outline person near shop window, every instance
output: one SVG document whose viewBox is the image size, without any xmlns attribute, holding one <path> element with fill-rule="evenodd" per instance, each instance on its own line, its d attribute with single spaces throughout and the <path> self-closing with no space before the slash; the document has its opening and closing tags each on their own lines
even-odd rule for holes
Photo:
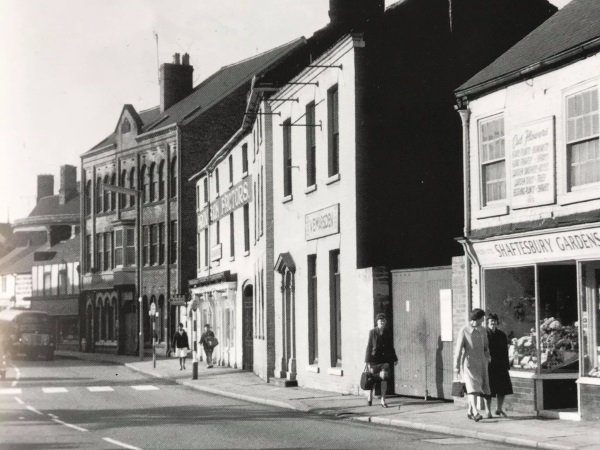
<svg viewBox="0 0 600 450">
<path fill-rule="evenodd" d="M 219 344 L 209 324 L 205 324 L 204 327 L 205 330 L 201 336 L 199 343 L 203 346 L 206 356 L 207 368 L 213 368 L 213 363 L 212 356 L 214 348 Z"/>
<path fill-rule="evenodd" d="M 478 308 L 471 310 L 469 318 L 469 323 L 463 326 L 459 332 L 455 349 L 455 371 L 462 376 L 462 380 L 465 385 L 468 401 L 468 408 L 467 417 L 477 422 L 483 418 L 479 413 L 477 403 L 477 398 L 491 395 L 489 384 L 488 367 L 491 360 L 488 341 L 487 332 L 482 326 L 485 319 L 485 312 Z"/>
<path fill-rule="evenodd" d="M 491 361 L 488 368 L 491 396 L 486 398 L 485 406 L 488 418 L 492 418 L 491 407 L 492 398 L 496 396 L 497 404 L 495 414 L 504 417 L 508 417 L 503 410 L 505 396 L 513 394 L 513 390 L 509 372 L 510 365 L 508 354 L 508 340 L 506 334 L 498 328 L 499 322 L 498 316 L 491 312 L 487 317 L 487 332 Z"/>
<path fill-rule="evenodd" d="M 189 342 L 187 334 L 182 323 L 179 323 L 179 329 L 175 333 L 173 339 L 172 347 L 176 349 L 175 354 L 179 358 L 180 366 L 180 370 L 185 370 L 185 362 L 189 348 Z"/>
<path fill-rule="evenodd" d="M 370 407 L 372 404 L 373 392 L 379 383 L 381 394 L 381 407 L 388 408 L 385 398 L 387 389 L 387 383 L 390 376 L 390 369 L 392 364 L 397 364 L 398 360 L 393 344 L 393 340 L 392 333 L 386 327 L 387 322 L 385 314 L 379 313 L 376 317 L 376 327 L 370 330 L 365 359 L 369 371 L 374 375 L 375 383 L 373 387 L 368 393 L 367 402 Z"/>
</svg>

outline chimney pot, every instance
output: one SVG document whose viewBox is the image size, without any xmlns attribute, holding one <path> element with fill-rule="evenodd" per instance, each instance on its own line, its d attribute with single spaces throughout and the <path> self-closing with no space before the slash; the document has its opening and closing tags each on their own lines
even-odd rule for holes
<svg viewBox="0 0 600 450">
<path fill-rule="evenodd" d="M 180 63 L 180 55 L 179 53 L 175 53 L 173 56 L 173 64 L 179 65 Z"/>
<path fill-rule="evenodd" d="M 185 53 L 182 57 L 182 65 L 189 66 L 190 57 L 188 53 Z"/>
<path fill-rule="evenodd" d="M 63 165 L 60 169 L 60 173 L 61 177 L 60 181 L 59 198 L 59 204 L 64 205 L 70 200 L 78 195 L 77 176 L 77 167 L 70 165 Z"/>
<path fill-rule="evenodd" d="M 174 63 L 165 63 L 160 66 L 160 111 L 163 112 L 189 95 L 193 92 L 193 66 L 189 65 L 189 55 L 185 54 L 183 58 L 185 63 L 180 65 L 180 56 L 178 52 L 174 56 Z"/>
<path fill-rule="evenodd" d="M 37 202 L 39 202 L 41 198 L 54 195 L 54 179 L 53 175 L 47 174 L 41 174 L 43 175 L 38 175 L 37 180 Z"/>
</svg>

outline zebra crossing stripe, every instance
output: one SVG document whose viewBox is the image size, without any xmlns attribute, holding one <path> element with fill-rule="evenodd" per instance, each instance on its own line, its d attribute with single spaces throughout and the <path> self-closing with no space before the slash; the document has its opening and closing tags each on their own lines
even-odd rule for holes
<svg viewBox="0 0 600 450">
<path fill-rule="evenodd" d="M 90 392 L 110 392 L 115 390 L 111 387 L 107 386 L 91 386 L 87 388 Z"/>
<path fill-rule="evenodd" d="M 130 386 L 134 389 L 139 391 L 143 391 L 158 390 L 159 388 L 155 386 L 151 385 L 138 385 L 136 386 Z"/>
<path fill-rule="evenodd" d="M 59 393 L 67 393 L 68 391 L 66 388 L 62 387 L 50 387 L 46 388 L 42 388 L 42 390 L 43 392 L 48 394 Z"/>
<path fill-rule="evenodd" d="M 22 393 L 22 389 L 20 388 L 3 388 L 1 389 L 0 390 L 0 395 L 19 395 Z"/>
</svg>

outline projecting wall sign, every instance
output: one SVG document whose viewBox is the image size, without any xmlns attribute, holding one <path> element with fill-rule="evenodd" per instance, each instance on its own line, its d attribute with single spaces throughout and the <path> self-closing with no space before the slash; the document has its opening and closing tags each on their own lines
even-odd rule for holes
<svg viewBox="0 0 600 450">
<path fill-rule="evenodd" d="M 337 204 L 305 215 L 305 236 L 307 241 L 339 233 L 339 204 Z"/>
</svg>

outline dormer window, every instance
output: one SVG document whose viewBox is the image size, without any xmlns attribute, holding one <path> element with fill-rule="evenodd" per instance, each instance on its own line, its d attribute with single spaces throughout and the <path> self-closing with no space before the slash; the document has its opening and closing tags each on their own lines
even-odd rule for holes
<svg viewBox="0 0 600 450">
<path fill-rule="evenodd" d="M 124 119 L 121 125 L 121 133 L 123 134 L 127 133 L 131 131 L 131 124 L 128 118 L 124 118 Z"/>
</svg>

